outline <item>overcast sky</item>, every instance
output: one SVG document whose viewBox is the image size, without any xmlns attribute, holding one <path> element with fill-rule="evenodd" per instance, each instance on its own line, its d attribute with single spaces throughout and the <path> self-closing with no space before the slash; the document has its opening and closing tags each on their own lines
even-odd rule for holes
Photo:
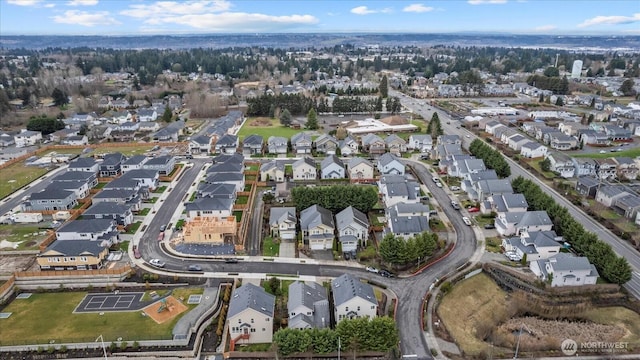
<svg viewBox="0 0 640 360">
<path fill-rule="evenodd" d="M 536 34 L 616 34 L 640 35 L 640 0 L 461 0 L 439 1 L 352 1 L 343 0 L 229 1 L 225 0 L 199 1 L 99 0 L 0 0 L 0 35 L 33 34 L 118 35 L 166 34 L 294 32 L 300 33 L 321 32 L 366 32 L 385 33 L 412 32 L 416 33 L 481 32 L 502 32 Z"/>
</svg>

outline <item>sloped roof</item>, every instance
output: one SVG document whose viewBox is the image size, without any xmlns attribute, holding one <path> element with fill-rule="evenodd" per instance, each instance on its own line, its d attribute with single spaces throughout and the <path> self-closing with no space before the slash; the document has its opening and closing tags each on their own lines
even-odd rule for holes
<svg viewBox="0 0 640 360">
<path fill-rule="evenodd" d="M 130 207 L 123 204 L 115 203 L 117 202 L 113 202 L 103 201 L 105 202 L 100 202 L 92 204 L 83 214 L 86 215 L 91 215 L 114 214 L 118 214 L 123 215 L 130 210 Z"/>
<path fill-rule="evenodd" d="M 296 216 L 296 211 L 295 207 L 271 207 L 270 212 L 270 219 L 269 223 L 273 226 L 273 225 L 278 224 L 286 220 L 290 221 L 295 223 L 297 221 Z"/>
<path fill-rule="evenodd" d="M 64 224 L 55 231 L 58 233 L 70 232 L 87 233 L 94 233 L 103 232 L 107 230 L 114 225 L 114 221 L 110 219 L 78 219 L 70 221 Z"/>
<path fill-rule="evenodd" d="M 330 282 L 334 300 L 334 305 L 338 306 L 356 297 L 361 298 L 377 306 L 377 301 L 372 286 L 364 283 L 350 274 L 344 274 Z"/>
<path fill-rule="evenodd" d="M 366 229 L 368 228 L 369 224 L 368 220 L 366 215 L 357 209 L 352 206 L 349 206 L 336 214 L 336 223 L 338 231 L 349 226 L 354 222 L 358 223 L 358 224 Z"/>
<path fill-rule="evenodd" d="M 268 293 L 262 288 L 250 283 L 247 283 L 234 291 L 229 304 L 228 313 L 228 317 L 232 317 L 247 309 L 252 309 L 270 317 L 274 317 L 275 300 L 275 296 Z"/>
<path fill-rule="evenodd" d="M 185 204 L 185 209 L 188 211 L 214 211 L 231 210 L 233 206 L 233 199 L 218 197 L 204 197 Z"/>
<path fill-rule="evenodd" d="M 77 240 L 57 240 L 47 247 L 45 251 L 41 254 L 37 256 L 42 257 L 47 257 L 46 252 L 53 251 L 61 254 L 56 256 L 86 256 L 88 255 L 93 256 L 98 256 L 98 254 L 105 250 L 101 245 L 99 241 Z"/>
<path fill-rule="evenodd" d="M 322 224 L 334 228 L 334 223 L 332 213 L 328 210 L 318 205 L 313 205 L 301 211 L 300 216 L 300 224 L 302 229 L 307 229 L 314 228 Z"/>
</svg>

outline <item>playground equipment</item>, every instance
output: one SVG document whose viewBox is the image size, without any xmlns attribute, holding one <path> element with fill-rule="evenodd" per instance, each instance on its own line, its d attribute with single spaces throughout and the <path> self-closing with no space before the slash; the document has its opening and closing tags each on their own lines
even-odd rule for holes
<svg viewBox="0 0 640 360">
<path fill-rule="evenodd" d="M 167 310 L 170 312 L 171 312 L 172 304 L 167 301 L 167 298 L 164 298 L 160 300 L 160 306 L 157 311 L 157 313 L 160 313 L 166 310 Z"/>
</svg>

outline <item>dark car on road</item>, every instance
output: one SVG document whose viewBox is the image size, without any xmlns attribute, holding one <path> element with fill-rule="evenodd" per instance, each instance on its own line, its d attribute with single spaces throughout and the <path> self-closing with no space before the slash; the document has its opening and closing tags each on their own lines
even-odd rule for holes
<svg viewBox="0 0 640 360">
<path fill-rule="evenodd" d="M 196 264 L 191 264 L 193 265 L 189 265 L 188 268 L 189 271 L 198 271 L 196 272 L 202 271 L 202 267 L 200 265 Z"/>
<path fill-rule="evenodd" d="M 390 278 L 394 277 L 394 275 L 388 271 L 386 270 L 380 270 L 379 273 L 379 275 L 385 277 Z"/>
<path fill-rule="evenodd" d="M 238 263 L 238 259 L 232 258 L 227 258 L 226 260 L 225 258 L 225 263 L 229 263 L 233 264 Z"/>
<path fill-rule="evenodd" d="M 495 225 L 493 224 L 485 224 L 484 227 L 486 229 L 495 229 Z"/>
</svg>

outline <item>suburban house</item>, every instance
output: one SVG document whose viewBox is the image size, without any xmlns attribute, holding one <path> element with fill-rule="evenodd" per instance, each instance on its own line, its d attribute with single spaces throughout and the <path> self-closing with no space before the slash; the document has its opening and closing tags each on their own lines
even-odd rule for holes
<svg viewBox="0 0 640 360">
<path fill-rule="evenodd" d="M 578 142 L 576 137 L 566 135 L 562 133 L 551 133 L 549 144 L 551 148 L 558 150 L 567 150 L 574 149 L 578 147 Z"/>
<path fill-rule="evenodd" d="M 489 134 L 494 135 L 496 131 L 496 129 L 501 128 L 506 128 L 506 126 L 499 122 L 494 120 L 487 123 L 486 122 L 485 128 L 485 132 L 487 132 Z"/>
<path fill-rule="evenodd" d="M 152 108 L 142 108 L 137 110 L 136 117 L 139 122 L 151 122 L 156 121 L 158 117 L 158 113 Z"/>
<path fill-rule="evenodd" d="M 67 169 L 67 171 L 71 171 L 90 172 L 96 175 L 99 169 L 99 165 L 93 157 L 79 157 L 69 162 Z"/>
<path fill-rule="evenodd" d="M 126 205 L 130 206 L 131 210 L 135 212 L 141 210 L 142 198 L 137 190 L 129 189 L 131 190 L 111 189 L 113 190 L 104 189 L 97 194 L 92 197 L 92 203 L 96 203 L 105 201 L 110 202 L 115 202 Z"/>
<path fill-rule="evenodd" d="M 262 343 L 271 343 L 273 336 L 273 324 L 275 308 L 275 296 L 268 293 L 261 287 L 249 283 L 247 283 L 234 290 L 229 304 L 227 318 L 227 325 L 231 340 L 231 351 L 237 343 L 247 344 Z"/>
<path fill-rule="evenodd" d="M 387 218 L 387 226 L 384 230 L 385 234 L 390 233 L 397 237 L 402 238 L 406 240 L 417 235 L 430 231 L 429 222 L 429 215 L 430 209 L 428 205 L 417 203 L 398 203 L 388 208 L 386 212 Z"/>
<path fill-rule="evenodd" d="M 635 219 L 637 214 L 640 210 L 640 196 L 635 194 L 631 194 L 616 199 L 613 204 L 613 210 L 619 210 L 624 216 L 629 219 Z"/>
<path fill-rule="evenodd" d="M 472 188 L 467 190 L 467 193 L 471 199 L 476 200 L 482 202 L 490 196 L 494 195 L 507 194 L 513 193 L 510 181 L 507 179 L 496 179 L 492 180 L 481 180 L 476 182 L 472 184 Z"/>
<path fill-rule="evenodd" d="M 330 316 L 329 303 L 327 295 L 327 291 L 322 285 L 315 282 L 304 283 L 300 281 L 295 281 L 289 285 L 287 306 L 288 312 L 288 328 L 296 329 L 325 328 L 329 327 L 330 323 Z"/>
<path fill-rule="evenodd" d="M 420 193 L 420 187 L 418 183 L 414 181 L 409 181 L 405 176 L 397 175 L 383 175 L 380 179 L 378 183 L 379 192 L 386 207 L 390 207 L 398 203 L 416 203 L 420 201 L 419 197 Z"/>
<path fill-rule="evenodd" d="M 367 134 L 361 138 L 362 147 L 363 151 L 372 155 L 380 155 L 386 153 L 386 144 L 383 139 L 378 136 L 374 134 Z"/>
<path fill-rule="evenodd" d="M 618 199 L 624 196 L 631 195 L 622 185 L 602 185 L 597 189 L 596 193 L 595 200 L 607 207 L 613 206 L 614 202 Z"/>
<path fill-rule="evenodd" d="M 175 168 L 176 163 L 174 157 L 170 155 L 164 155 L 148 159 L 142 166 L 142 169 L 147 170 L 153 170 L 158 172 L 161 176 L 166 175 L 164 176 L 171 174 Z"/>
<path fill-rule="evenodd" d="M 179 137 L 182 133 L 184 126 L 184 121 L 180 120 L 172 123 L 161 129 L 154 134 L 153 140 L 157 142 L 177 142 L 179 139 Z"/>
<path fill-rule="evenodd" d="M 353 138 L 351 136 L 347 136 L 344 140 L 339 141 L 339 146 L 341 155 L 344 156 L 349 156 L 360 153 L 359 152 L 359 145 L 357 141 Z"/>
<path fill-rule="evenodd" d="M 507 139 L 507 143 L 508 147 L 516 151 L 521 151 L 522 146 L 525 144 L 530 142 L 530 140 L 524 136 L 520 134 L 516 134 L 511 136 Z"/>
<path fill-rule="evenodd" d="M 42 141 L 42 133 L 37 131 L 23 130 L 19 133 L 14 135 L 15 146 L 19 148 L 23 147 L 34 146 Z"/>
<path fill-rule="evenodd" d="M 237 196 L 236 187 L 231 184 L 214 184 L 200 183 L 197 190 L 197 197 L 200 198 L 209 197 L 214 198 L 218 197 L 232 199 L 235 203 Z"/>
<path fill-rule="evenodd" d="M 318 137 L 314 142 L 316 152 L 325 154 L 330 155 L 335 155 L 340 143 L 332 136 L 327 134 L 323 134 Z"/>
<path fill-rule="evenodd" d="M 205 182 L 209 184 L 233 184 L 236 188 L 236 192 L 244 191 L 245 185 L 245 178 L 243 173 L 237 172 L 229 172 L 225 173 L 208 173 Z"/>
<path fill-rule="evenodd" d="M 518 237 L 506 238 L 502 240 L 502 248 L 507 252 L 515 253 L 518 258 L 528 261 L 534 261 L 542 259 L 546 259 L 559 253 L 561 246 L 557 239 L 562 239 L 553 231 L 535 231 L 531 232 L 525 231 Z"/>
<path fill-rule="evenodd" d="M 317 170 L 315 161 L 311 158 L 307 157 L 303 157 L 292 163 L 293 177 L 294 180 L 313 180 L 317 179 Z"/>
<path fill-rule="evenodd" d="M 185 208 L 188 218 L 192 219 L 196 217 L 211 217 L 224 218 L 232 216 L 234 203 L 233 199 L 225 198 L 214 198 L 207 197 L 203 198 L 199 198 L 185 204 Z"/>
<path fill-rule="evenodd" d="M 300 226 L 303 233 L 304 242 L 309 246 L 311 250 L 324 250 L 333 248 L 334 233 L 335 227 L 332 213 L 328 210 L 318 205 L 314 205 L 305 209 L 300 212 Z"/>
<path fill-rule="evenodd" d="M 437 144 L 440 145 L 455 144 L 460 145 L 462 144 L 462 140 L 460 136 L 458 135 L 448 135 L 442 134 L 444 135 L 439 135 L 437 138 Z"/>
<path fill-rule="evenodd" d="M 119 204 L 115 202 L 100 202 L 92 205 L 82 213 L 83 219 L 108 219 L 116 221 L 117 225 L 126 227 L 134 222 L 133 214 L 129 206 L 123 204 Z"/>
<path fill-rule="evenodd" d="M 119 233 L 117 229 L 117 225 L 115 221 L 111 219 L 77 219 L 65 223 L 56 230 L 56 237 L 57 241 L 77 240 L 96 241 L 102 246 L 109 247 L 119 242 Z"/>
<path fill-rule="evenodd" d="M 411 134 L 407 146 L 408 149 L 415 150 L 424 153 L 430 152 L 433 148 L 433 140 L 431 135 L 425 135 Z"/>
<path fill-rule="evenodd" d="M 254 134 L 248 136 L 243 139 L 243 149 L 242 153 L 246 156 L 257 155 L 261 155 L 263 152 L 263 145 L 264 141 L 262 136 Z"/>
<path fill-rule="evenodd" d="M 102 162 L 99 162 L 99 177 L 116 177 L 122 173 L 122 163 L 127 159 L 120 153 L 110 153 L 103 156 Z"/>
<path fill-rule="evenodd" d="M 548 231 L 552 230 L 553 224 L 546 211 L 526 211 L 524 212 L 508 212 L 498 214 L 495 219 L 495 226 L 498 233 L 502 236 L 520 235 L 525 231 L 529 232 L 538 231 Z"/>
<path fill-rule="evenodd" d="M 69 171 L 60 174 L 51 179 L 51 184 L 48 186 L 54 187 L 58 189 L 70 191 L 74 191 L 78 200 L 88 196 L 91 189 L 97 185 L 98 181 L 95 173 L 91 172 Z"/>
<path fill-rule="evenodd" d="M 564 286 L 572 286 L 591 285 L 596 284 L 599 275 L 594 265 L 590 263 L 586 257 L 577 257 L 571 254 L 565 253 L 561 253 L 547 259 L 532 261 L 530 264 L 531 271 L 543 281 L 547 281 L 551 279 L 551 287 Z"/>
<path fill-rule="evenodd" d="M 389 153 L 385 153 L 377 160 L 377 167 L 379 172 L 383 175 L 405 175 L 405 166 L 396 156 Z"/>
<path fill-rule="evenodd" d="M 575 177 L 593 176 L 597 175 L 596 174 L 596 163 L 593 159 L 585 158 L 571 158 L 574 164 L 575 170 Z"/>
<path fill-rule="evenodd" d="M 335 155 L 329 155 L 322 160 L 320 165 L 321 171 L 321 179 L 345 179 L 345 170 L 344 163 Z"/>
<path fill-rule="evenodd" d="M 370 182 L 374 180 L 374 167 L 372 163 L 367 160 L 363 158 L 359 157 L 354 157 L 349 160 L 347 164 L 348 172 L 348 176 L 351 182 Z"/>
<path fill-rule="evenodd" d="M 577 179 L 576 188 L 577 192 L 581 195 L 590 198 L 595 198 L 597 189 L 600 185 L 600 183 L 595 177 L 591 176 L 584 176 Z"/>
<path fill-rule="evenodd" d="M 159 182 L 159 173 L 157 170 L 145 169 L 135 169 L 123 173 L 123 175 L 118 179 L 130 179 L 135 180 L 139 182 L 141 187 L 149 189 L 151 191 L 155 190 L 158 186 Z"/>
<path fill-rule="evenodd" d="M 331 283 L 331 290 L 333 298 L 334 310 L 334 318 L 337 324 L 344 319 L 363 318 L 361 317 L 372 318 L 377 317 L 378 305 L 372 286 L 361 281 L 352 275 L 348 274 L 344 274 L 339 277 L 334 279 Z"/>
<path fill-rule="evenodd" d="M 275 160 L 271 160 L 271 161 L 261 164 L 260 169 L 260 181 L 264 182 L 268 181 L 272 181 L 281 182 L 285 181 L 285 166 L 284 162 L 279 162 Z"/>
<path fill-rule="evenodd" d="M 205 135 L 198 135 L 191 138 L 189 142 L 189 149 L 190 153 L 204 153 L 206 154 L 211 153 L 211 138 Z"/>
<path fill-rule="evenodd" d="M 61 144 L 66 145 L 73 145 L 78 146 L 87 145 L 89 142 L 88 137 L 85 135 L 75 135 L 73 136 L 69 136 L 62 140 L 61 139 Z"/>
<path fill-rule="evenodd" d="M 575 167 L 573 161 L 571 157 L 565 154 L 557 152 L 547 154 L 547 158 L 550 163 L 550 170 L 560 175 L 561 177 L 568 178 L 574 177 L 575 173 Z"/>
<path fill-rule="evenodd" d="M 138 131 L 147 133 L 150 132 L 156 132 L 160 129 L 160 125 L 156 122 L 140 122 L 138 126 Z"/>
<path fill-rule="evenodd" d="M 528 208 L 528 204 L 523 194 L 519 193 L 512 193 L 510 194 L 500 194 L 491 196 L 481 203 L 480 211 L 484 214 L 488 214 L 494 212 L 497 214 L 511 212 L 525 212 Z"/>
<path fill-rule="evenodd" d="M 270 136 L 267 141 L 268 153 L 273 154 L 287 154 L 288 144 L 288 139 L 284 137 Z"/>
<path fill-rule="evenodd" d="M 295 241 L 296 237 L 296 226 L 297 224 L 296 211 L 295 207 L 270 207 L 270 218 L 269 222 L 271 230 L 271 236 L 280 238 L 283 240 Z"/>
<path fill-rule="evenodd" d="M 391 134 L 384 139 L 388 152 L 397 156 L 401 156 L 405 152 L 407 151 L 407 145 L 406 141 L 395 134 Z"/>
<path fill-rule="evenodd" d="M 341 244 L 343 253 L 351 253 L 355 254 L 358 246 L 366 247 L 367 240 L 369 233 L 369 223 L 366 215 L 352 206 L 349 206 L 336 214 L 336 227 L 338 234 L 338 239 Z"/>
<path fill-rule="evenodd" d="M 0 132 L 0 147 L 7 147 L 12 145 L 15 144 L 14 136 L 7 132 L 1 131 Z"/>
<path fill-rule="evenodd" d="M 637 178 L 639 171 L 638 167 L 633 159 L 628 157 L 614 157 L 613 160 L 616 164 L 617 176 L 618 179 L 629 180 L 634 180 Z"/>
<path fill-rule="evenodd" d="M 295 134 L 291 137 L 291 143 L 294 154 L 311 154 L 312 148 L 312 141 L 310 135 L 303 132 Z"/>
<path fill-rule="evenodd" d="M 597 177 L 603 180 L 611 179 L 615 179 L 617 175 L 617 163 L 613 159 L 609 158 L 602 159 L 593 159 L 596 163 L 596 173 Z"/>
<path fill-rule="evenodd" d="M 69 210 L 74 208 L 78 204 L 77 200 L 77 196 L 75 192 L 66 190 L 59 189 L 58 187 L 51 185 L 41 191 L 32 193 L 26 201 L 21 204 L 23 211 L 50 211 Z"/>
<path fill-rule="evenodd" d="M 236 153 L 239 147 L 239 140 L 238 136 L 229 134 L 225 134 L 219 138 L 215 143 L 215 153 L 220 154 L 231 154 Z"/>
<path fill-rule="evenodd" d="M 89 270 L 102 268 L 110 251 L 108 247 L 102 247 L 99 243 L 85 240 L 68 240 L 66 241 L 55 241 L 50 245 L 41 253 L 36 256 L 36 260 L 39 266 L 41 271 L 56 270 Z"/>
<path fill-rule="evenodd" d="M 464 153 L 460 144 L 438 144 L 435 149 L 435 159 L 442 160 L 450 158 L 450 156 L 455 155 L 463 155 Z"/>
<path fill-rule="evenodd" d="M 122 164 L 122 173 L 126 173 L 130 171 L 135 170 L 143 169 L 143 166 L 149 158 L 143 155 L 134 155 L 126 159 Z"/>
</svg>

